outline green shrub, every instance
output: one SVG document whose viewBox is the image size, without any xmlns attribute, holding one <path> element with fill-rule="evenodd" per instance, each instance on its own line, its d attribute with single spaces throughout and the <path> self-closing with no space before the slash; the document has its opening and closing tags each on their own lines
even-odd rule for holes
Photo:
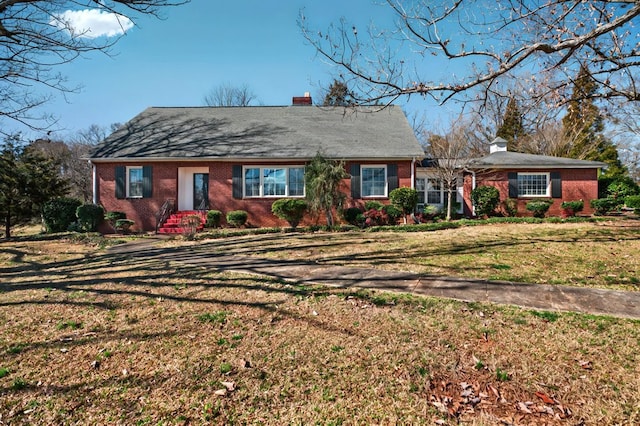
<svg viewBox="0 0 640 426">
<path fill-rule="evenodd" d="M 632 196 L 627 196 L 625 199 L 625 203 L 626 207 L 631 208 L 633 208 L 636 215 L 640 215 L 640 195 L 630 195 Z"/>
<path fill-rule="evenodd" d="M 298 199 L 278 199 L 272 205 L 272 213 L 279 218 L 287 221 L 292 228 L 295 229 L 303 218 L 307 210 L 308 206 L 304 200 Z"/>
<path fill-rule="evenodd" d="M 513 198 L 508 198 L 503 201 L 503 207 L 505 212 L 508 217 L 513 217 L 517 216 L 518 208 L 518 200 Z"/>
<path fill-rule="evenodd" d="M 388 224 L 392 225 L 396 224 L 399 218 L 403 216 L 403 211 L 399 208 L 393 205 L 386 205 L 382 207 L 381 211 L 385 213 L 388 217 L 387 222 L 388 220 Z"/>
<path fill-rule="evenodd" d="M 553 200 L 549 199 L 541 199 L 537 200 L 531 200 L 526 203 L 526 210 L 533 212 L 533 216 L 537 218 L 544 218 L 551 205 L 553 204 Z"/>
<path fill-rule="evenodd" d="M 43 205 L 43 217 L 47 231 L 50 233 L 67 231 L 70 225 L 76 221 L 76 211 L 79 206 L 82 205 L 81 201 L 71 198 L 64 197 L 52 199 Z"/>
<path fill-rule="evenodd" d="M 381 210 L 384 205 L 382 202 L 377 201 L 373 200 L 368 200 L 370 201 L 366 201 L 364 206 L 365 210 L 365 211 L 372 210 Z"/>
<path fill-rule="evenodd" d="M 584 206 L 584 201 L 582 200 L 576 200 L 574 201 L 563 201 L 561 204 L 561 209 L 565 210 L 567 212 L 568 216 L 575 216 L 575 214 L 583 210 Z"/>
<path fill-rule="evenodd" d="M 590 200 L 590 205 L 596 215 L 605 215 L 610 212 L 618 209 L 621 201 L 613 198 L 601 198 L 599 199 Z"/>
<path fill-rule="evenodd" d="M 131 230 L 129 229 L 136 223 L 132 220 L 128 219 L 124 218 L 125 219 L 117 219 L 114 223 L 114 228 L 118 231 L 125 233 L 127 233 Z"/>
<path fill-rule="evenodd" d="M 206 223 L 206 227 L 211 228 L 216 228 L 220 227 L 220 226 L 222 215 L 221 211 L 217 210 L 209 210 L 208 212 L 207 210 Z"/>
<path fill-rule="evenodd" d="M 415 211 L 418 201 L 418 193 L 415 189 L 407 187 L 401 187 L 393 190 L 389 193 L 389 198 L 393 206 L 400 210 L 401 214 L 407 215 L 412 213 Z"/>
<path fill-rule="evenodd" d="M 94 204 L 84 204 L 76 208 L 76 214 L 77 218 L 80 229 L 87 232 L 95 232 L 98 226 L 104 219 L 104 210 L 102 206 Z"/>
<path fill-rule="evenodd" d="M 105 212 L 104 219 L 108 222 L 109 222 L 112 227 L 117 230 L 116 223 L 119 220 L 126 219 L 126 214 L 123 212 L 115 211 Z"/>
<path fill-rule="evenodd" d="M 241 210 L 237 210 L 235 211 L 231 211 L 226 214 L 226 220 L 228 224 L 234 227 L 241 227 L 245 225 L 248 218 L 248 212 Z"/>
<path fill-rule="evenodd" d="M 471 192 L 471 198 L 476 211 L 476 216 L 489 216 L 493 214 L 498 206 L 500 201 L 500 195 L 498 189 L 492 186 L 479 186 Z"/>
<path fill-rule="evenodd" d="M 638 195 L 640 191 L 638 184 L 629 177 L 617 177 L 608 185 L 606 190 L 607 198 L 612 198 L 622 200 L 629 196 L 634 195 Z"/>
<path fill-rule="evenodd" d="M 361 209 L 357 207 L 350 207 L 352 208 L 342 209 L 341 215 L 345 222 L 354 226 L 362 226 L 364 222 L 364 217 L 363 213 Z"/>
</svg>

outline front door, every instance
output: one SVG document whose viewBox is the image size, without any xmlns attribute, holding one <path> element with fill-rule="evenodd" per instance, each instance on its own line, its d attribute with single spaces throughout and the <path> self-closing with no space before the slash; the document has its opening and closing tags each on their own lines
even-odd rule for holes
<svg viewBox="0 0 640 426">
<path fill-rule="evenodd" d="M 208 191 L 209 191 L 209 173 L 194 173 L 193 178 L 193 210 L 207 210 L 209 207 Z"/>
</svg>

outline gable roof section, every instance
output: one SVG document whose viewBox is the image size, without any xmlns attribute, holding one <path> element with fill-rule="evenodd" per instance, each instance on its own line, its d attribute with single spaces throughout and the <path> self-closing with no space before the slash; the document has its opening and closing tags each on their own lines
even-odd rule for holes
<svg viewBox="0 0 640 426">
<path fill-rule="evenodd" d="M 565 169 L 569 168 L 578 169 L 603 168 L 606 167 L 606 163 L 595 161 L 591 161 L 541 155 L 517 153 L 515 152 L 499 151 L 478 159 L 472 160 L 469 164 L 469 169 L 526 169 L 530 170 L 535 169 Z"/>
<path fill-rule="evenodd" d="M 159 160 L 190 159 L 241 160 L 296 159 L 311 159 L 319 152 L 328 157 L 339 159 L 402 159 L 422 158 L 424 154 L 402 110 L 395 105 L 376 112 L 371 109 L 352 113 L 342 108 L 325 108 L 306 106 L 285 106 L 280 107 L 226 107 L 148 108 L 116 131 L 95 148 L 90 158 L 94 161 L 154 159 Z"/>
</svg>

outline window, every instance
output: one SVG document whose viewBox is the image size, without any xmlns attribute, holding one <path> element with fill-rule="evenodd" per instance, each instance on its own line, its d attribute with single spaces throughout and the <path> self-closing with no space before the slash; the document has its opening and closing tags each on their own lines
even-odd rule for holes
<svg viewBox="0 0 640 426">
<path fill-rule="evenodd" d="M 304 167 L 248 167 L 244 169 L 244 197 L 267 197 L 304 196 Z"/>
<path fill-rule="evenodd" d="M 549 173 L 518 173 L 517 178 L 518 197 L 550 197 L 550 184 Z"/>
<path fill-rule="evenodd" d="M 126 187 L 127 192 L 126 196 L 129 198 L 141 198 L 143 195 L 143 167 L 127 167 L 127 172 L 126 176 L 127 180 Z"/>
<path fill-rule="evenodd" d="M 386 166 L 367 166 L 363 165 L 361 169 L 362 182 L 361 185 L 361 191 L 362 197 L 387 197 L 387 185 Z"/>
<path fill-rule="evenodd" d="M 430 178 L 426 180 L 428 184 L 426 190 L 427 204 L 433 204 L 438 205 L 443 204 L 443 194 L 441 180 L 433 178 Z"/>
<path fill-rule="evenodd" d="M 418 197 L 418 205 L 422 205 L 422 207 L 425 203 L 426 183 L 426 179 L 422 178 L 416 178 L 416 187 L 415 187 Z"/>
</svg>

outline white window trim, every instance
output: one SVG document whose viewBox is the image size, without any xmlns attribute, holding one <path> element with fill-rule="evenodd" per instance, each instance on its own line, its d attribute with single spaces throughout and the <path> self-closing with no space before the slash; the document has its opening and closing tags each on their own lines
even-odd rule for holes
<svg viewBox="0 0 640 426">
<path fill-rule="evenodd" d="M 360 168 L 360 193 L 363 199 L 372 198 L 388 198 L 388 186 L 389 188 L 388 179 L 388 172 L 386 164 L 362 164 Z M 370 168 L 384 168 L 385 178 L 384 191 L 384 195 L 364 195 L 363 187 L 364 183 L 364 172 L 363 174 L 364 169 L 368 169 Z"/>
<path fill-rule="evenodd" d="M 304 198 L 306 194 L 306 187 L 303 187 L 303 195 L 289 195 L 289 169 L 304 169 L 305 165 L 289 165 L 285 166 L 275 165 L 252 165 L 250 166 L 243 166 L 242 173 L 242 186 L 243 198 L 284 198 L 282 197 L 291 198 Z M 264 169 L 286 169 L 285 176 L 285 195 L 264 195 Z M 260 180 L 259 187 L 259 195 L 246 195 L 246 183 L 245 179 L 247 169 L 259 169 L 259 176 Z"/>
<path fill-rule="evenodd" d="M 518 198 L 551 198 L 551 181 L 550 172 L 518 172 Z M 521 175 L 530 176 L 539 176 L 543 175 L 547 177 L 547 182 L 546 193 L 543 195 L 526 195 L 520 193 L 519 183 L 519 179 Z"/>
<path fill-rule="evenodd" d="M 130 171 L 133 170 L 141 170 L 142 182 L 144 186 L 144 178 L 143 167 L 141 166 L 127 166 L 126 168 L 125 183 L 126 194 L 126 198 L 143 198 L 143 194 L 138 195 L 134 195 L 136 196 L 130 194 Z M 142 191 L 144 194 L 144 187 Z"/>
</svg>

